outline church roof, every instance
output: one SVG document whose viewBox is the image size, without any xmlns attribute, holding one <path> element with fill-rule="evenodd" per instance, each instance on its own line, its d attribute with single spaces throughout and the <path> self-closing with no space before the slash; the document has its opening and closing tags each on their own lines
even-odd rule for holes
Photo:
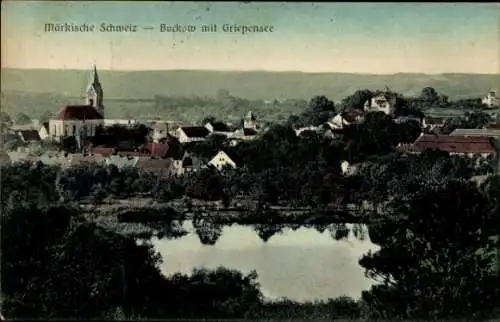
<svg viewBox="0 0 500 322">
<path fill-rule="evenodd" d="M 78 120 L 103 119 L 103 117 L 93 106 L 89 105 L 70 105 L 63 108 L 60 112 L 58 116 L 58 120 Z"/>
<path fill-rule="evenodd" d="M 96 65 L 94 63 L 93 78 L 93 84 L 100 84 L 97 71 Z"/>
</svg>

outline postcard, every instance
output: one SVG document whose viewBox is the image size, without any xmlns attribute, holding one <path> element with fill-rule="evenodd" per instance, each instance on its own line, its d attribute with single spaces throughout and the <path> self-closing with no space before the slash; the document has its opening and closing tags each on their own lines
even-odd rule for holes
<svg viewBox="0 0 500 322">
<path fill-rule="evenodd" d="M 498 317 L 500 251 L 498 221 L 500 186 L 500 53 L 499 4 L 490 3 L 376 3 L 112 1 L 2 1 L 1 14 L 1 133 L 2 295 L 0 320 L 31 318 L 166 319 L 441 319 Z"/>
</svg>

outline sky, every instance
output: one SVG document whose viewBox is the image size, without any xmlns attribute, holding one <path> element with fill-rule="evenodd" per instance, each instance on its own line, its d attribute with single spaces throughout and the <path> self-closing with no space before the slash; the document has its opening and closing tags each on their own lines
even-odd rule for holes
<svg viewBox="0 0 500 322">
<path fill-rule="evenodd" d="M 78 2 L 65 2 L 6 1 L 1 3 L 1 66 L 14 68 L 89 69 L 95 64 L 101 69 L 130 70 L 198 69 L 207 70 L 253 70 L 390 74 L 407 72 L 432 74 L 447 73 L 473 73 L 500 74 L 500 5 L 493 3 L 303 3 L 171 2 L 126 1 L 122 2 Z M 95 25 L 97 30 L 102 23 L 120 25 L 138 25 L 136 33 L 76 32 L 44 32 L 47 23 L 59 23 Z M 254 25 L 273 25 L 273 32 L 247 34 L 222 32 L 223 24 Z M 196 25 L 196 32 L 160 32 L 160 24 L 173 25 Z M 215 33 L 200 32 L 203 24 L 216 24 L 219 29 Z M 148 31 L 141 27 L 154 27 Z"/>
</svg>

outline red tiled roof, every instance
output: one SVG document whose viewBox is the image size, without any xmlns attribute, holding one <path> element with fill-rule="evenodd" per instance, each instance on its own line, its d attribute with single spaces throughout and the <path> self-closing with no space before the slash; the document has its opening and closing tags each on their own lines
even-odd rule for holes
<svg viewBox="0 0 500 322">
<path fill-rule="evenodd" d="M 150 143 L 147 148 L 153 156 L 154 155 L 155 155 L 159 157 L 164 158 L 167 156 L 169 150 L 169 146 L 167 144 L 155 143 Z"/>
<path fill-rule="evenodd" d="M 423 135 L 415 141 L 411 148 L 411 151 L 418 152 L 428 149 L 437 149 L 452 153 L 495 153 L 495 148 L 490 138 L 486 137 L 451 136 L 447 135 Z"/>
<path fill-rule="evenodd" d="M 70 159 L 69 164 L 71 166 L 77 166 L 87 164 L 94 164 L 92 163 L 103 164 L 104 162 L 104 156 L 96 154 L 92 155 L 74 154 L 73 154 Z"/>
<path fill-rule="evenodd" d="M 141 151 L 139 150 L 129 151 L 111 148 L 109 147 L 99 147 L 91 148 L 89 152 L 96 155 L 102 155 L 103 157 L 107 157 L 113 154 L 116 154 L 121 156 L 125 156 L 148 157 L 154 155 L 163 158 L 167 156 L 170 147 L 166 144 L 150 143 L 147 148 Z"/>
<path fill-rule="evenodd" d="M 137 162 L 136 167 L 143 171 L 155 174 L 160 176 L 165 176 L 171 174 L 172 168 L 172 159 L 156 159 L 148 157 L 140 157 Z"/>
<path fill-rule="evenodd" d="M 93 106 L 89 105 L 71 105 L 63 108 L 60 112 L 58 116 L 59 120 L 70 120 L 99 119 L 103 119 L 103 117 Z"/>
<path fill-rule="evenodd" d="M 146 153 L 139 151 L 117 151 L 117 155 L 122 156 L 139 157 L 148 157 L 151 156 L 147 153 Z"/>
<path fill-rule="evenodd" d="M 101 155 L 105 157 L 107 157 L 112 154 L 113 154 L 114 150 L 113 148 L 97 147 L 95 148 L 91 148 L 90 151 L 91 154 Z"/>
</svg>

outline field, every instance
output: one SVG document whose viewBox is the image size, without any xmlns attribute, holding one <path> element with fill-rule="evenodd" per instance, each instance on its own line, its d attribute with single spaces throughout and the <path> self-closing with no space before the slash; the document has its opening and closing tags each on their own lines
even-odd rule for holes
<svg viewBox="0 0 500 322">
<path fill-rule="evenodd" d="M 498 75 L 458 74 L 427 75 L 423 74 L 368 75 L 362 74 L 324 73 L 319 74 L 295 72 L 272 72 L 260 71 L 238 72 L 172 70 L 166 71 L 114 71 L 104 70 L 98 73 L 104 89 L 104 99 L 107 118 L 147 118 L 158 117 L 183 121 L 198 121 L 206 115 L 211 115 L 230 120 L 239 120 L 250 108 L 261 118 L 276 120 L 301 111 L 303 105 L 290 103 L 270 104 L 263 101 L 269 101 L 291 99 L 308 101 L 314 95 L 325 95 L 336 102 L 360 89 L 381 89 L 388 86 L 395 91 L 408 96 L 417 95 L 423 87 L 430 86 L 453 99 L 483 96 L 489 90 L 499 90 Z M 22 112 L 34 118 L 38 117 L 47 112 L 55 113 L 64 105 L 82 103 L 90 76 L 90 70 L 42 70 L 1 69 L 1 102 L 2 110 L 10 114 Z M 246 104 L 226 105 L 217 99 L 220 90 L 226 90 L 233 96 L 251 101 Z M 159 97 L 193 98 L 188 104 L 178 103 L 159 103 Z"/>
</svg>

